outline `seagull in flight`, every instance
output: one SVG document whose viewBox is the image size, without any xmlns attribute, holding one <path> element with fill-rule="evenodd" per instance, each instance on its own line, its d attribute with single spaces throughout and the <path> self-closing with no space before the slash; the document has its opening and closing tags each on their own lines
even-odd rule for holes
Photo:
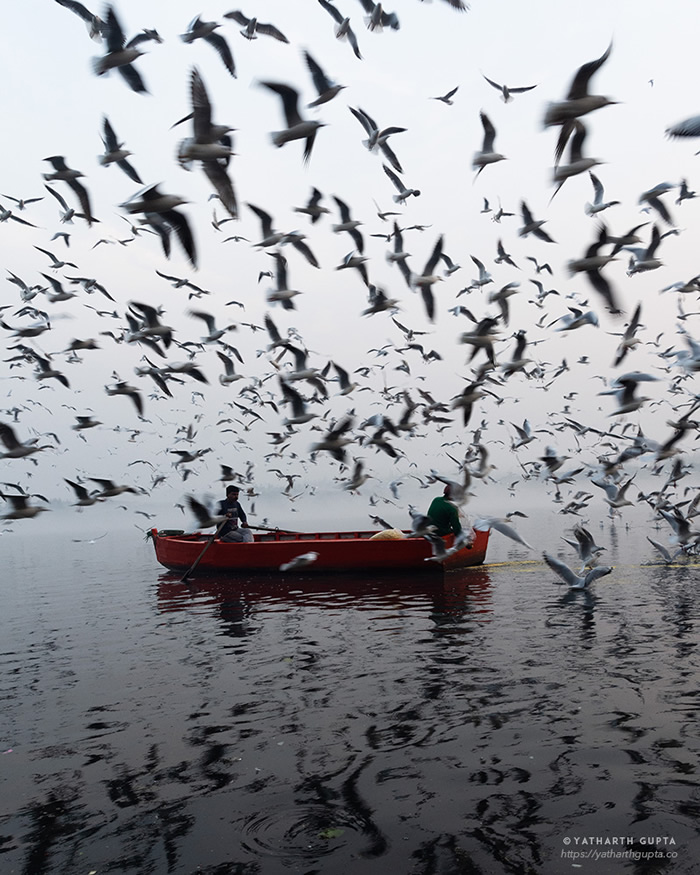
<svg viewBox="0 0 700 875">
<path fill-rule="evenodd" d="M 572 589 L 583 589 L 596 580 L 611 573 L 614 569 L 609 566 L 597 566 L 587 572 L 585 576 L 581 577 L 569 568 L 565 563 L 545 552 L 544 551 L 543 558 L 547 565 Z"/>
<path fill-rule="evenodd" d="M 492 123 L 486 114 L 482 110 L 480 117 L 484 131 L 484 137 L 481 151 L 476 153 L 473 158 L 472 167 L 477 170 L 476 176 L 478 176 L 487 165 L 495 163 L 505 159 L 504 155 L 494 151 L 494 146 L 496 131 Z"/>
<path fill-rule="evenodd" d="M 241 33 L 247 40 L 253 40 L 257 38 L 257 34 L 267 35 L 283 43 L 289 43 L 287 37 L 277 28 L 273 24 L 259 22 L 256 18 L 249 18 L 240 11 L 234 11 L 224 14 L 224 18 L 230 19 L 235 21 L 243 27 Z"/>
<path fill-rule="evenodd" d="M 202 39 L 213 47 L 219 55 L 226 68 L 233 78 L 236 78 L 236 72 L 234 60 L 229 46 L 225 38 L 219 34 L 215 32 L 221 25 L 215 22 L 211 22 L 203 21 L 199 15 L 190 24 L 186 33 L 181 34 L 182 41 L 186 43 L 191 43 L 198 39 Z"/>
<path fill-rule="evenodd" d="M 131 89 L 137 93 L 147 93 L 146 87 L 139 73 L 133 65 L 133 61 L 142 56 L 143 52 L 132 44 L 125 45 L 125 36 L 120 23 L 112 6 L 108 6 L 107 11 L 105 36 L 107 45 L 107 51 L 105 55 L 94 60 L 94 70 L 97 75 L 103 75 L 113 69 L 117 69 Z"/>
<path fill-rule="evenodd" d="M 350 19 L 343 16 L 341 12 L 331 3 L 326 0 L 319 0 L 320 5 L 331 15 L 338 25 L 335 32 L 336 38 L 339 40 L 347 39 L 350 44 L 357 59 L 362 60 L 362 56 L 358 44 L 356 36 L 350 25 Z"/>
<path fill-rule="evenodd" d="M 537 87 L 536 85 L 519 87 L 511 87 L 504 85 L 502 85 L 490 79 L 483 74 L 482 73 L 484 79 L 494 88 L 501 93 L 501 97 L 504 103 L 508 103 L 513 99 L 512 95 L 527 92 Z"/>
<path fill-rule="evenodd" d="M 286 84 L 268 81 L 262 81 L 260 84 L 277 94 L 281 98 L 287 126 L 286 130 L 272 132 L 271 136 L 274 146 L 281 147 L 292 140 L 301 139 L 306 140 L 303 158 L 305 164 L 309 161 L 318 129 L 326 125 L 322 122 L 302 119 L 298 109 L 299 94 L 296 89 Z"/>
</svg>

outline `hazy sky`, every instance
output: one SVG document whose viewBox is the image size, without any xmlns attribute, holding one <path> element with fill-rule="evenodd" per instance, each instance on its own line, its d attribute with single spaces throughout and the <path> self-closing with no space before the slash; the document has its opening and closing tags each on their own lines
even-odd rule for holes
<svg viewBox="0 0 700 875">
<path fill-rule="evenodd" d="M 640 233 L 645 246 L 655 221 L 662 233 L 673 229 L 654 213 L 640 212 L 639 194 L 661 182 L 699 184 L 695 140 L 668 140 L 664 129 L 699 110 L 693 62 L 683 37 L 697 25 L 698 11 L 693 2 L 531 2 L 474 0 L 468 12 L 458 12 L 442 1 L 395 0 L 401 29 L 369 32 L 360 0 L 337 3 L 356 33 L 363 60 L 335 36 L 335 22 L 316 0 L 261 0 L 241 10 L 279 28 L 290 40 L 244 39 L 226 4 L 123 0 L 114 7 L 128 40 L 143 28 L 156 28 L 164 42 L 146 42 L 136 64 L 149 94 L 133 93 L 118 73 L 94 76 L 91 63 L 104 52 L 77 15 L 52 0 L 35 0 L 6 8 L 0 46 L 4 88 L 0 94 L 4 130 L 0 204 L 37 228 L 7 219 L 1 224 L 3 267 L 32 286 L 51 274 L 77 297 L 53 304 L 41 293 L 28 304 L 48 314 L 52 329 L 26 341 L 70 381 L 37 380 L 31 356 L 16 361 L 14 330 L 3 329 L 0 417 L 21 439 L 56 445 L 29 459 L 0 460 L 3 480 L 52 499 L 74 500 L 62 478 L 105 477 L 150 488 L 154 475 L 168 478 L 153 491 L 152 504 L 171 504 L 186 495 L 218 492 L 219 462 L 254 472 L 249 485 L 262 490 L 287 486 L 270 468 L 297 475 L 292 495 L 350 475 L 356 458 L 375 476 L 354 497 L 334 483 L 338 504 L 351 502 L 364 525 L 372 496 L 389 497 L 388 481 L 402 480 L 399 505 L 426 501 L 418 483 L 433 469 L 454 476 L 478 425 L 499 482 L 509 483 L 548 446 L 587 464 L 630 444 L 623 436 L 602 447 L 555 427 L 567 415 L 601 430 L 643 427 L 650 438 L 666 440 L 674 406 L 692 401 L 698 380 L 660 352 L 689 349 L 677 328 L 696 335 L 699 315 L 678 321 L 678 302 L 693 315 L 699 295 L 660 290 L 700 273 L 696 258 L 697 199 L 675 205 L 678 188 L 663 196 L 679 233 L 661 241 L 659 270 L 627 277 L 629 252 L 604 268 L 625 313 L 615 319 L 584 275 L 569 276 L 567 262 L 582 257 L 604 220 L 612 236 L 649 221 Z M 134 374 L 144 354 L 157 365 L 188 361 L 188 350 L 172 345 L 163 359 L 139 344 L 119 342 L 133 301 L 160 307 L 178 342 L 197 341 L 205 334 L 205 323 L 187 314 L 191 307 L 214 315 L 218 326 L 239 324 L 223 338 L 241 353 L 243 380 L 223 388 L 216 344 L 207 344 L 193 357 L 210 383 L 169 383 L 173 398 L 166 398 L 150 378 Z M 604 161 L 595 171 L 615 205 L 595 219 L 584 212 L 594 193 L 587 172 L 569 179 L 550 205 L 557 128 L 542 128 L 547 104 L 564 98 L 578 67 L 601 56 L 612 41 L 611 56 L 592 79 L 591 90 L 620 102 L 585 116 L 584 154 Z M 181 209 L 195 233 L 199 270 L 193 270 L 176 241 L 167 261 L 155 235 L 132 236 L 121 205 L 141 189 L 116 166 L 100 167 L 102 117 L 107 116 L 142 180 L 189 201 Z M 266 312 L 295 346 L 309 349 L 308 365 L 322 370 L 331 360 L 350 372 L 369 367 L 352 394 L 338 397 L 338 383 L 327 382 L 328 399 L 309 404 L 318 418 L 291 435 L 281 459 L 269 437 L 284 430 L 278 373 L 293 366 L 290 354 L 274 364 L 263 322 Z M 241 217 L 214 229 L 211 216 L 227 217 L 199 165 L 184 170 L 175 158 L 180 140 L 191 135 L 191 124 L 172 125 L 191 111 L 190 78 L 196 66 L 213 104 L 214 121 L 236 128 L 230 170 Z M 529 366 L 488 389 L 466 429 L 452 403 L 485 359 L 457 341 L 474 323 L 449 309 L 462 304 L 478 319 L 499 314 L 489 295 L 511 281 L 521 283 L 495 351 L 500 365 L 511 359 L 516 330 L 527 331 Z M 395 318 L 442 359 L 425 361 L 385 312 L 366 317 L 367 290 L 357 270 L 335 270 L 355 245 L 349 234 L 331 231 L 340 218 L 332 195 L 343 199 L 362 225 L 370 281 L 399 302 Z M 421 300 L 386 257 L 392 225 L 376 216 L 395 209 L 403 232 L 411 270 L 420 275 L 438 237 L 459 270 L 435 285 L 436 319 L 430 323 Z M 266 302 L 274 249 L 259 247 L 261 225 L 247 203 L 267 210 L 277 231 L 301 231 L 321 266 L 316 270 L 290 245 L 283 246 L 291 288 L 301 291 L 291 312 Z M 45 157 L 59 155 L 83 174 L 98 224 L 61 224 L 58 203 L 44 190 Z M 258 84 L 265 79 L 297 88 L 302 116 L 323 121 L 307 165 L 299 140 L 276 149 L 270 133 L 285 128 L 280 97 Z M 366 134 L 348 107 L 361 108 L 382 127 L 406 128 L 389 140 L 404 170 L 402 181 L 422 193 L 397 206 L 380 156 L 362 146 Z M 404 410 L 403 390 L 417 403 L 415 430 L 386 436 L 401 456 L 396 461 L 365 441 L 376 429 L 360 423 L 381 412 L 396 422 Z M 639 388 L 651 401 L 621 421 L 614 398 L 599 396 L 617 376 L 634 369 L 657 377 Z M 332 420 L 355 411 L 346 469 L 322 451 L 311 466 L 310 451 Z M 179 38 L 196 15 L 218 23 L 235 59 L 237 79 L 230 76 L 212 46 Z M 302 55 L 305 48 L 344 91 L 317 110 L 305 108 L 317 95 Z M 6 282 L 0 298 L 4 323 L 15 330 L 38 320 L 23 308 L 18 286 Z M 617 369 L 613 365 L 620 332 L 641 300 L 642 342 Z M 495 149 L 507 157 L 475 176 L 471 160 L 483 141 L 482 110 L 496 128 Z M 578 304 L 597 313 L 600 324 L 562 333 L 554 322 Z M 519 237 L 523 198 L 557 243 Z M 515 428 L 526 420 L 545 431 L 513 458 L 509 451 Z M 128 398 L 107 396 L 116 374 L 144 396 L 143 421 Z M 315 186 L 330 212 L 313 225 L 293 208 L 304 205 Z M 64 351 L 73 338 L 95 338 L 101 347 L 71 362 Z M 157 276 L 156 271 L 188 279 L 210 293 L 196 299 Z M 483 76 L 511 86 L 538 86 L 505 104 Z M 462 292 L 479 274 L 470 256 L 480 258 L 494 279 L 481 290 Z M 173 468 L 173 449 L 210 449 L 203 459 Z M 115 301 L 69 282 L 73 276 L 96 278 Z M 103 424 L 79 434 L 73 417 L 90 413 Z M 536 306 L 533 279 L 559 291 Z M 37 245 L 78 266 L 55 270 Z M 494 263 L 499 239 L 519 267 Z M 554 275 L 537 274 L 527 255 L 550 264 Z M 177 430 L 193 422 L 198 434 L 190 445 Z M 50 184 L 76 207 L 73 192 L 61 181 Z M 21 212 L 11 198 L 44 197 Z M 425 420 L 425 395 L 443 404 Z M 451 106 L 433 99 L 458 86 Z M 277 409 L 244 393 L 251 385 Z M 692 462 L 693 433 L 680 445 Z M 569 489 L 590 489 L 585 472 Z M 477 496 L 503 487 L 478 482 Z M 314 508 L 314 499 L 301 494 L 297 508 Z M 315 394 L 309 383 L 293 383 L 308 398 Z M 515 216 L 492 221 L 500 205 Z M 70 246 L 52 236 L 69 231 Z M 264 418 L 258 422 L 236 402 Z"/>
</svg>

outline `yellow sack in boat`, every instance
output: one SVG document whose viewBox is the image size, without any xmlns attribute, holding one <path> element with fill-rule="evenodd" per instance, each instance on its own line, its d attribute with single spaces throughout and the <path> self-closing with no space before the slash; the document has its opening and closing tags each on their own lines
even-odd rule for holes
<svg viewBox="0 0 700 875">
<path fill-rule="evenodd" d="M 403 539 L 406 537 L 403 532 L 395 528 L 381 531 L 371 536 L 370 540 L 392 540 Z"/>
</svg>

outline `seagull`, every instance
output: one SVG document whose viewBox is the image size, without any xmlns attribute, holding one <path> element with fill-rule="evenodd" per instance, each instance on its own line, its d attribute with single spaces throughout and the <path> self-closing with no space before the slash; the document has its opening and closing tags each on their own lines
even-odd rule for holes
<svg viewBox="0 0 700 875">
<path fill-rule="evenodd" d="M 194 137 L 183 141 L 178 148 L 178 157 L 182 166 L 186 166 L 190 161 L 199 160 L 204 171 L 224 207 L 233 219 L 238 218 L 238 207 L 233 185 L 226 169 L 232 154 L 231 147 L 232 143 L 229 134 L 233 129 L 227 126 L 212 124 L 212 107 L 204 83 L 198 71 L 195 67 L 191 74 L 191 96 Z"/>
<path fill-rule="evenodd" d="M 640 382 L 656 381 L 659 379 L 651 375 L 639 372 L 631 372 L 620 376 L 611 384 L 613 388 L 611 390 L 598 393 L 600 395 L 614 395 L 618 401 L 618 409 L 609 415 L 625 415 L 639 409 L 643 404 L 651 399 L 646 397 L 640 398 L 636 395 L 637 387 Z"/>
<path fill-rule="evenodd" d="M 444 103 L 447 105 L 453 105 L 454 101 L 452 99 L 458 90 L 460 86 L 456 86 L 445 94 L 444 95 L 430 98 Z"/>
<path fill-rule="evenodd" d="M 362 255 L 364 251 L 364 240 L 362 234 L 358 229 L 362 222 L 352 219 L 350 209 L 346 203 L 335 195 L 333 199 L 336 203 L 340 212 L 341 219 L 341 223 L 332 225 L 332 231 L 336 233 L 347 231 L 354 241 L 357 251 Z"/>
<path fill-rule="evenodd" d="M 530 544 L 526 542 L 512 526 L 510 526 L 507 518 L 481 517 L 472 525 L 476 529 L 491 528 L 529 549 L 534 549 Z"/>
<path fill-rule="evenodd" d="M 269 81 L 262 81 L 260 84 L 279 95 L 282 101 L 287 126 L 286 130 L 273 132 L 271 136 L 273 144 L 278 147 L 282 147 L 285 143 L 298 139 L 306 140 L 303 158 L 305 164 L 310 158 L 318 128 L 325 126 L 322 122 L 306 120 L 301 117 L 298 110 L 299 95 L 297 90 L 288 85 Z"/>
<path fill-rule="evenodd" d="M 654 209 L 667 224 L 673 226 L 674 223 L 668 210 L 664 203 L 660 199 L 661 196 L 677 187 L 674 183 L 665 182 L 657 185 L 641 194 L 639 198 L 639 203 L 642 204 L 646 203 L 650 207 Z"/>
<path fill-rule="evenodd" d="M 399 30 L 400 26 L 397 13 L 385 13 L 382 7 L 382 3 L 375 3 L 374 0 L 360 0 L 364 9 L 368 14 L 365 19 L 368 30 L 381 32 L 384 27 L 389 27 L 394 30 Z"/>
<path fill-rule="evenodd" d="M 338 26 L 335 34 L 337 39 L 342 40 L 346 38 L 350 44 L 357 59 L 362 60 L 362 56 L 360 52 L 356 37 L 350 25 L 350 19 L 343 16 L 337 8 L 327 0 L 319 0 L 320 5 L 331 15 L 336 22 Z"/>
<path fill-rule="evenodd" d="M 190 510 L 196 518 L 200 528 L 204 528 L 217 527 L 228 518 L 225 516 L 214 516 L 206 505 L 189 494 L 186 498 L 187 504 Z"/>
<path fill-rule="evenodd" d="M 138 184 L 143 185 L 143 182 L 134 168 L 127 160 L 132 153 L 123 148 L 123 144 L 119 142 L 107 116 L 103 116 L 103 141 L 105 148 L 104 153 L 98 157 L 98 161 L 102 166 L 106 166 L 112 163 L 116 163 L 130 179 Z"/>
<path fill-rule="evenodd" d="M 482 147 L 480 152 L 475 153 L 472 164 L 473 169 L 477 169 L 476 177 L 481 173 L 485 166 L 494 163 L 505 160 L 505 156 L 494 151 L 494 144 L 496 133 L 495 128 L 486 114 L 481 110 L 480 117 L 484 131 L 484 135 Z"/>
<path fill-rule="evenodd" d="M 615 205 L 619 205 L 621 202 L 616 200 L 604 201 L 604 188 L 598 177 L 589 170 L 589 176 L 593 185 L 594 191 L 594 198 L 593 203 L 587 203 L 585 209 L 586 214 L 590 216 L 594 216 L 603 211 Z"/>
<path fill-rule="evenodd" d="M 634 503 L 625 497 L 625 493 L 634 480 L 634 476 L 628 479 L 625 483 L 619 486 L 596 478 L 591 478 L 591 483 L 603 489 L 606 494 L 605 502 L 610 506 L 610 513 L 613 514 L 615 510 L 625 506 L 632 506 Z"/>
<path fill-rule="evenodd" d="M 588 247 L 583 258 L 569 261 L 568 268 L 571 275 L 580 272 L 584 272 L 594 288 L 603 298 L 609 311 L 614 314 L 620 313 L 611 285 L 606 278 L 602 276 L 601 269 L 610 262 L 616 260 L 616 256 L 612 254 L 599 254 L 600 248 L 610 242 L 605 225 L 601 225 L 597 239 Z"/>
<path fill-rule="evenodd" d="M 319 557 L 319 553 L 314 551 L 309 551 L 309 552 L 293 557 L 291 560 L 280 565 L 279 570 L 285 572 L 306 567 L 316 562 Z"/>
<path fill-rule="evenodd" d="M 20 217 L 14 215 L 12 211 L 5 208 L 0 205 L 0 223 L 10 220 L 10 219 L 14 221 L 25 225 L 34 228 L 39 227 L 32 223 Z"/>
<path fill-rule="evenodd" d="M 0 497 L 11 502 L 13 509 L 11 512 L 2 516 L 2 519 L 13 520 L 34 518 L 38 514 L 49 510 L 49 508 L 30 505 L 28 500 L 30 496 L 26 495 L 9 495 L 0 493 Z"/>
<path fill-rule="evenodd" d="M 201 339 L 201 343 L 214 343 L 221 339 L 229 330 L 236 330 L 237 326 L 233 324 L 229 325 L 224 328 L 217 329 L 215 317 L 207 312 L 196 310 L 190 310 L 188 315 L 203 320 L 206 324 L 209 332 L 207 336 Z"/>
<path fill-rule="evenodd" d="M 99 42 L 106 31 L 106 26 L 104 21 L 97 16 L 93 14 L 82 4 L 73 0 L 54 0 L 60 5 L 68 9 L 78 15 L 86 24 L 91 38 Z"/>
<path fill-rule="evenodd" d="M 334 82 L 327 76 L 322 68 L 315 60 L 308 51 L 304 51 L 304 57 L 307 66 L 311 74 L 313 83 L 318 93 L 318 97 L 306 106 L 309 108 L 316 107 L 328 102 L 337 96 L 345 86 Z"/>
<path fill-rule="evenodd" d="M 56 270 L 63 268 L 67 266 L 77 269 L 77 265 L 70 262 L 59 260 L 54 254 L 49 251 L 35 245 L 36 249 L 49 257 L 51 261 L 51 269 Z"/>
<path fill-rule="evenodd" d="M 266 298 L 268 302 L 273 303 L 277 302 L 281 303 L 284 309 L 295 309 L 293 298 L 302 293 L 297 290 L 288 289 L 287 268 L 287 260 L 284 255 L 278 252 L 269 253 L 276 260 L 276 289 L 268 291 Z"/>
<path fill-rule="evenodd" d="M 636 337 L 636 333 L 640 326 L 641 302 L 639 302 L 630 321 L 623 334 L 615 355 L 613 366 L 616 367 L 623 361 L 629 351 L 642 342 L 639 338 Z"/>
<path fill-rule="evenodd" d="M 683 552 L 683 548 L 681 547 L 672 554 L 668 551 L 666 547 L 648 536 L 647 539 L 657 551 L 663 559 L 666 564 L 670 564 L 675 560 L 677 556 Z"/>
<path fill-rule="evenodd" d="M 359 108 L 349 107 L 352 113 L 362 125 L 368 135 L 368 139 L 363 140 L 363 144 L 369 151 L 373 151 L 378 148 L 385 156 L 391 165 L 397 172 L 402 173 L 403 170 L 395 154 L 388 143 L 388 139 L 391 135 L 407 131 L 407 129 L 394 126 L 387 127 L 380 130 L 375 121 L 366 112 Z"/>
<path fill-rule="evenodd" d="M 567 180 L 573 176 L 581 174 L 602 163 L 599 159 L 584 157 L 582 151 L 583 144 L 587 133 L 585 126 L 579 120 L 575 120 L 569 125 L 564 125 L 557 147 L 553 180 L 559 183 L 550 199 L 550 203 Z M 559 159 L 563 151 L 566 140 L 562 138 L 565 132 L 570 139 L 569 164 L 560 164 Z"/>
<path fill-rule="evenodd" d="M 328 451 L 336 461 L 344 462 L 347 454 L 345 447 L 352 442 L 351 438 L 346 437 L 347 432 L 351 429 L 354 423 L 354 419 L 350 414 L 330 427 L 321 441 L 316 443 L 310 448 L 313 453 L 324 450 Z"/>
<path fill-rule="evenodd" d="M 607 566 L 598 566 L 588 571 L 585 577 L 581 577 L 576 574 L 565 564 L 544 551 L 543 558 L 547 565 L 572 589 L 583 589 L 596 580 L 611 573 L 614 568 Z"/>
<path fill-rule="evenodd" d="M 43 200 L 43 197 L 25 198 L 17 198 L 4 194 L 1 195 L 17 204 L 17 208 L 21 211 L 24 211 L 29 204 L 35 203 Z"/>
<path fill-rule="evenodd" d="M 219 55 L 226 68 L 233 78 L 236 78 L 236 73 L 234 60 L 229 46 L 225 38 L 219 34 L 215 32 L 220 26 L 218 23 L 202 21 L 201 17 L 197 16 L 190 24 L 186 33 L 181 34 L 182 41 L 186 43 L 191 43 L 198 39 L 202 39 L 213 47 Z"/>
<path fill-rule="evenodd" d="M 523 222 L 523 226 L 519 230 L 519 236 L 524 237 L 531 233 L 540 239 L 546 242 L 555 242 L 542 227 L 546 220 L 535 220 L 524 199 L 521 203 L 521 214 Z"/>
<path fill-rule="evenodd" d="M 95 59 L 93 67 L 96 75 L 103 75 L 113 69 L 117 69 L 131 89 L 137 93 L 147 93 L 147 90 L 139 73 L 133 65 L 134 61 L 144 53 L 132 44 L 125 45 L 125 36 L 121 26 L 112 6 L 108 6 L 104 35 L 106 40 L 107 48 L 106 54 L 100 58 Z"/>
<path fill-rule="evenodd" d="M 50 448 L 50 445 L 40 446 L 34 441 L 30 441 L 26 443 L 21 443 L 16 436 L 14 431 L 11 426 L 5 423 L 0 423 L 0 440 L 5 445 L 7 452 L 1 454 L 0 458 L 5 459 L 20 458 L 24 458 L 45 449 Z"/>
<path fill-rule="evenodd" d="M 292 410 L 292 416 L 285 419 L 282 423 L 286 426 L 290 426 L 304 424 L 317 416 L 307 411 L 304 401 L 298 392 L 281 378 L 279 379 L 280 385 L 285 402 L 291 404 Z"/>
<path fill-rule="evenodd" d="M 312 192 L 311 196 L 304 207 L 295 207 L 293 211 L 308 215 L 310 218 L 311 224 L 315 224 L 323 215 L 329 213 L 329 210 L 325 207 L 320 206 L 323 195 L 316 187 L 312 187 Z"/>
<path fill-rule="evenodd" d="M 618 102 L 604 96 L 592 95 L 588 93 L 589 84 L 592 77 L 609 58 L 612 47 L 612 42 L 601 57 L 580 67 L 575 75 L 565 100 L 558 103 L 551 103 L 547 109 L 544 120 L 544 126 L 563 125 L 570 121 L 595 110 Z"/>
<path fill-rule="evenodd" d="M 234 11 L 224 14 L 224 18 L 231 19 L 235 21 L 244 28 L 241 33 L 247 40 L 253 40 L 257 38 L 257 34 L 267 35 L 283 43 L 289 43 L 289 41 L 283 33 L 272 24 L 259 22 L 256 18 L 247 18 L 241 11 Z"/>
<path fill-rule="evenodd" d="M 399 178 L 387 165 L 383 165 L 383 168 L 386 174 L 393 183 L 399 193 L 392 196 L 395 203 L 399 203 L 404 204 L 407 199 L 412 195 L 416 197 L 420 196 L 421 191 L 416 189 L 408 189 Z"/>
<path fill-rule="evenodd" d="M 692 138 L 700 136 L 700 116 L 694 116 L 685 119 L 666 129 L 666 135 L 672 138 Z"/>
<path fill-rule="evenodd" d="M 236 373 L 234 364 L 231 358 L 217 349 L 217 355 L 224 366 L 225 372 L 219 376 L 219 381 L 221 385 L 227 386 L 239 380 L 244 379 L 243 375 Z"/>
<path fill-rule="evenodd" d="M 436 242 L 429 258 L 421 275 L 411 277 L 411 284 L 413 288 L 420 290 L 423 300 L 429 321 L 434 321 L 435 313 L 435 309 L 434 298 L 431 286 L 443 279 L 435 274 L 435 270 L 441 258 L 442 253 L 443 239 L 442 234 Z"/>
<path fill-rule="evenodd" d="M 78 198 L 82 211 L 80 215 L 90 225 L 97 220 L 92 215 L 88 192 L 78 179 L 84 176 L 81 172 L 68 168 L 64 156 L 54 156 L 44 159 L 53 165 L 54 172 L 47 174 L 43 174 L 43 178 L 48 181 L 55 180 L 63 180 L 74 192 Z M 48 186 L 44 187 L 57 198 L 66 211 L 61 220 L 68 223 L 75 213 L 68 210 L 67 204 L 59 194 Z"/>
<path fill-rule="evenodd" d="M 661 241 L 661 236 L 658 228 L 656 224 L 653 224 L 650 242 L 646 249 L 639 248 L 623 247 L 632 253 L 630 259 L 628 270 L 628 276 L 656 269 L 662 266 L 662 262 L 656 258 L 656 251 Z"/>
<path fill-rule="evenodd" d="M 679 187 L 679 195 L 675 202 L 679 206 L 684 200 L 691 199 L 695 198 L 697 195 L 695 191 L 691 191 L 688 186 L 687 179 L 683 178 L 681 181 Z M 22 209 L 21 205 L 19 209 Z"/>
<path fill-rule="evenodd" d="M 193 267 L 197 267 L 197 254 L 194 239 L 190 225 L 186 217 L 175 208 L 187 202 L 179 196 L 163 194 L 157 185 L 153 185 L 140 192 L 130 200 L 122 204 L 122 208 L 131 214 L 144 213 L 148 222 L 159 234 L 166 256 L 170 253 L 169 235 L 171 227 L 174 230 Z"/>
<path fill-rule="evenodd" d="M 501 97 L 504 103 L 511 102 L 513 94 L 524 93 L 537 87 L 536 85 L 532 86 L 516 87 L 509 87 L 505 85 L 501 85 L 482 74 L 483 78 L 493 87 L 501 93 Z"/>
<path fill-rule="evenodd" d="M 126 395 L 131 399 L 135 406 L 139 416 L 143 416 L 143 403 L 142 398 L 139 392 L 136 388 L 129 385 L 124 381 L 119 380 L 114 385 L 105 387 L 106 393 L 111 396 L 120 395 Z"/>
<path fill-rule="evenodd" d="M 65 478 L 64 477 L 64 482 L 68 484 L 74 491 L 78 500 L 73 506 L 84 507 L 91 506 L 102 499 L 95 493 L 89 493 L 87 489 L 80 484 Z"/>
<path fill-rule="evenodd" d="M 583 564 L 579 573 L 582 575 L 586 568 L 596 565 L 599 554 L 605 551 L 605 548 L 596 545 L 591 533 L 581 525 L 577 524 L 573 530 L 575 541 L 564 538 L 565 542 L 575 548 Z"/>
</svg>

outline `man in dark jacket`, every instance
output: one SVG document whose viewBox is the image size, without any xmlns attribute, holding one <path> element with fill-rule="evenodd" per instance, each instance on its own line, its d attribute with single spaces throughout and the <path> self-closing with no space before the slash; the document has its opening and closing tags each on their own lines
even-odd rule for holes
<svg viewBox="0 0 700 875">
<path fill-rule="evenodd" d="M 462 530 L 457 507 L 450 499 L 450 486 L 446 485 L 442 496 L 438 496 L 432 501 L 427 514 L 430 518 L 436 527 L 436 534 L 440 536 L 451 534 L 458 535 Z"/>
<path fill-rule="evenodd" d="M 219 503 L 219 514 L 228 518 L 221 530 L 220 535 L 221 540 L 225 542 L 242 542 L 249 543 L 254 541 L 253 535 L 247 523 L 247 517 L 238 500 L 239 496 L 239 487 L 230 484 L 226 490 L 226 498 Z"/>
</svg>

